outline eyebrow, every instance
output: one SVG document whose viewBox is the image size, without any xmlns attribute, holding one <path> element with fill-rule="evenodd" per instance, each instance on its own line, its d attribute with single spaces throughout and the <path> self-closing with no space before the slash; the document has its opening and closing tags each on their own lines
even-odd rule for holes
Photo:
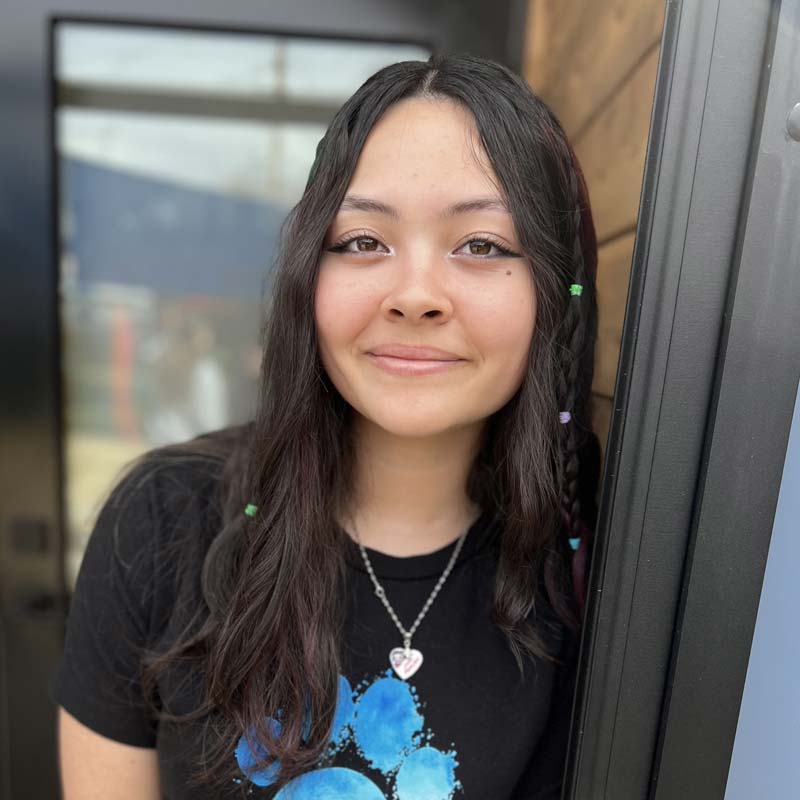
<svg viewBox="0 0 800 800">
<path fill-rule="evenodd" d="M 454 203 L 447 207 L 438 215 L 440 219 L 447 219 L 460 214 L 481 211 L 499 211 L 510 214 L 508 207 L 499 197 L 480 197 Z M 343 200 L 338 210 L 343 211 L 355 210 L 359 211 L 384 214 L 396 220 L 400 218 L 399 211 L 392 206 L 377 200 L 348 194 Z"/>
</svg>

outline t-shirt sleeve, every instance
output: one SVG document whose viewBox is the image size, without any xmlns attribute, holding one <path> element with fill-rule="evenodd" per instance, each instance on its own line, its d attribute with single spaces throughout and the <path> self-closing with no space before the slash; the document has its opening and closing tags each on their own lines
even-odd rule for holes
<svg viewBox="0 0 800 800">
<path fill-rule="evenodd" d="M 559 659 L 564 663 L 558 665 L 553 685 L 552 700 L 545 729 L 526 769 L 512 795 L 512 800 L 560 800 L 565 769 L 580 646 L 580 633 L 573 634 L 566 630 Z"/>
<path fill-rule="evenodd" d="M 68 612 L 64 651 L 49 681 L 49 697 L 85 725 L 102 735 L 126 744 L 144 747 L 155 747 L 157 725 L 143 700 L 139 673 L 140 649 L 148 644 L 152 614 L 154 548 L 158 523 L 151 482 L 136 483 L 141 470 L 135 468 L 115 488 L 101 509 L 85 550 Z M 121 487 L 125 487 L 125 497 L 120 501 Z"/>
</svg>

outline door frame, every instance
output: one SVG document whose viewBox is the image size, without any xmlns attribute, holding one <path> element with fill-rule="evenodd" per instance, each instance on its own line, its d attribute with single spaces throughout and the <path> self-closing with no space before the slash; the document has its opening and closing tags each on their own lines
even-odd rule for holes
<svg viewBox="0 0 800 800">
<path fill-rule="evenodd" d="M 800 22 L 799 1 L 686 0 L 667 4 L 618 373 L 602 491 L 564 797 L 576 800 L 635 798 L 723 799 L 800 372 L 800 283 L 797 276 L 800 251 L 791 204 L 800 194 L 800 145 L 786 135 L 786 116 L 800 97 L 798 48 L 789 46 Z"/>
</svg>

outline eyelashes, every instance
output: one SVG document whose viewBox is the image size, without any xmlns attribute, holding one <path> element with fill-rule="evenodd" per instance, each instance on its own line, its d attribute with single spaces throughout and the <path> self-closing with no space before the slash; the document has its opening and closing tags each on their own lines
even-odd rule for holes
<svg viewBox="0 0 800 800">
<path fill-rule="evenodd" d="M 486 260 L 505 257 L 517 258 L 521 256 L 508 248 L 490 235 L 482 235 L 472 237 L 461 245 L 460 249 L 474 242 L 491 245 L 496 250 L 497 254 L 482 254 L 468 253 L 471 257 L 481 260 Z M 368 255 L 379 252 L 378 250 L 352 250 L 348 249 L 351 243 L 359 241 L 367 241 L 379 243 L 377 238 L 365 232 L 357 232 L 334 243 L 328 248 L 328 252 L 339 253 L 347 253 L 355 255 Z"/>
</svg>

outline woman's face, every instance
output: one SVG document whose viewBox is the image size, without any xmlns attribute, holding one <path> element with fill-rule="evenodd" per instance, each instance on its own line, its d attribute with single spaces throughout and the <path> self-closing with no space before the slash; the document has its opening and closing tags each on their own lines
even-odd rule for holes
<svg viewBox="0 0 800 800">
<path fill-rule="evenodd" d="M 520 254 L 520 244 L 469 113 L 454 102 L 414 98 L 395 103 L 370 131 L 343 202 L 325 237 L 315 300 L 315 314 L 321 361 L 335 387 L 358 414 L 389 432 L 405 437 L 422 437 L 480 423 L 509 401 L 523 379 L 536 316 L 536 297 L 529 264 Z M 437 348 L 442 353 L 412 348 Z"/>
</svg>

